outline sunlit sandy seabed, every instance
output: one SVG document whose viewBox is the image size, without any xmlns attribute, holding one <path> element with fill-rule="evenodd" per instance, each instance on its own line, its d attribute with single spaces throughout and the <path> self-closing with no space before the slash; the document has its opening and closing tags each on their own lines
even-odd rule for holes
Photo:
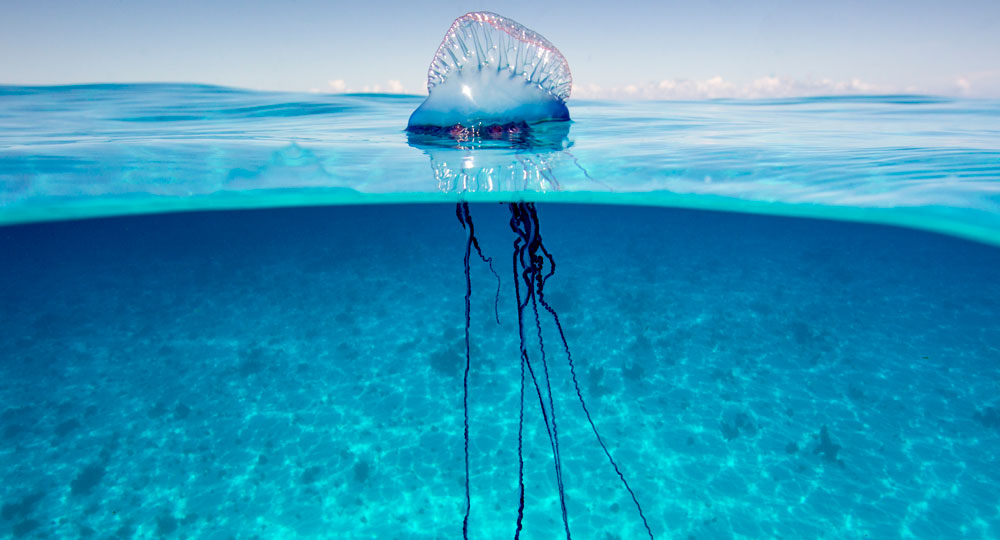
<svg viewBox="0 0 1000 540">
<path fill-rule="evenodd" d="M 460 538 L 463 503 L 461 381 L 464 364 L 464 234 L 451 205 L 382 205 L 154 215 L 10 226 L 0 229 L 0 352 L 0 535 L 5 538 Z M 538 208 L 545 241 L 559 264 L 545 295 L 562 316 L 591 412 L 638 495 L 657 538 L 998 538 L 999 427 L 1000 251 L 990 246 L 902 228 L 741 214 L 615 206 L 543 205 Z M 510 537 L 516 515 L 516 443 L 519 364 L 510 262 L 513 239 L 505 206 L 472 205 L 481 242 L 503 276 L 498 326 L 494 319 L 495 279 L 484 264 L 473 264 L 471 410 L 472 538 Z M 645 530 L 582 417 L 551 324 L 543 319 L 558 414 L 570 523 L 575 538 L 643 539 Z M 557 538 L 562 530 L 549 447 L 534 400 L 528 402 L 526 538 Z"/>
</svg>

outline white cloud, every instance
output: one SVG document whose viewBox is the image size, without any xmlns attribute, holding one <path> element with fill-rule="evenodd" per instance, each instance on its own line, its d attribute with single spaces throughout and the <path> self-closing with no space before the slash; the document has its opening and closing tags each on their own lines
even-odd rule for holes
<svg viewBox="0 0 1000 540">
<path fill-rule="evenodd" d="M 345 81 L 341 79 L 337 79 L 328 81 L 328 85 L 331 91 L 335 93 L 343 93 L 349 91 Z"/>
<path fill-rule="evenodd" d="M 964 94 L 968 94 L 971 87 L 971 84 L 967 78 L 961 76 L 956 79 L 955 83 L 958 88 L 960 93 Z"/>
<path fill-rule="evenodd" d="M 761 77 L 746 83 L 738 83 L 726 80 L 721 75 L 702 80 L 680 79 L 667 79 L 659 81 L 605 88 L 591 83 L 577 84 L 573 90 L 573 97 L 578 98 L 633 99 L 701 99 L 724 98 L 772 98 L 829 95 L 856 94 L 875 94 L 897 92 L 901 89 L 880 87 L 857 79 L 846 81 L 834 81 L 829 79 L 809 80 L 801 80 L 770 76 Z"/>
<path fill-rule="evenodd" d="M 400 94 L 411 93 L 399 80 L 388 80 L 387 84 L 377 83 L 362 85 L 359 89 L 351 87 L 343 79 L 328 80 L 328 92 L 335 93 L 350 93 L 354 92 L 369 93 L 379 93 Z M 310 90 L 314 92 L 319 90 Z"/>
<path fill-rule="evenodd" d="M 1000 70 L 989 70 L 962 74 L 954 80 L 952 91 L 958 95 L 970 97 L 995 97 L 1000 95 Z"/>
<path fill-rule="evenodd" d="M 943 79 L 929 86 L 887 86 L 870 83 L 861 79 L 837 80 L 826 78 L 797 79 L 778 76 L 764 76 L 748 81 L 731 81 L 719 75 L 704 79 L 687 79 L 681 78 L 606 86 L 587 81 L 577 81 L 573 86 L 572 97 L 578 99 L 667 100 L 691 100 L 725 98 L 749 99 L 764 98 L 783 98 L 834 95 L 923 94 L 983 97 L 1000 95 L 1000 70 L 959 74 L 950 79 Z M 342 79 L 329 80 L 325 89 L 310 89 L 311 92 L 352 93 L 426 94 L 423 88 L 416 89 L 405 86 L 401 80 L 391 79 L 384 82 L 352 86 Z"/>
<path fill-rule="evenodd" d="M 386 90 L 387 93 L 394 93 L 396 94 L 407 93 L 405 88 L 400 81 L 396 80 L 388 80 L 388 86 Z"/>
</svg>

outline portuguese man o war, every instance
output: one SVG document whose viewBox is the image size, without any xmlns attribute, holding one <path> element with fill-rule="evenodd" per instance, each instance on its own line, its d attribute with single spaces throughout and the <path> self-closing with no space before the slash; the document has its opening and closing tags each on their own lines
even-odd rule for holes
<svg viewBox="0 0 1000 540">
<path fill-rule="evenodd" d="M 446 34 L 431 63 L 428 80 L 429 97 L 410 116 L 407 131 L 413 136 L 445 137 L 467 147 L 470 140 L 510 143 L 513 148 L 530 148 L 537 140 L 530 135 L 535 126 L 568 125 L 569 112 L 565 102 L 573 85 L 568 63 L 555 47 L 542 36 L 505 17 L 489 12 L 472 12 L 456 19 Z M 520 358 L 520 394 L 518 420 L 518 500 L 513 539 L 520 539 L 525 512 L 524 441 L 526 403 L 537 402 L 550 446 L 565 538 L 572 539 L 568 512 L 557 419 L 550 368 L 551 354 L 546 353 L 541 323 L 546 317 L 554 324 L 580 407 L 601 449 L 632 500 L 650 540 L 654 537 L 637 497 L 599 431 L 582 394 L 571 350 L 558 314 L 545 298 L 545 283 L 556 273 L 555 259 L 543 242 L 538 215 L 533 202 L 507 202 L 510 213 L 509 228 L 514 234 L 511 268 L 516 302 Z M 465 360 L 463 384 L 465 499 L 462 527 L 463 539 L 468 540 L 472 503 L 470 493 L 470 466 L 469 379 L 473 364 L 470 329 L 472 287 L 469 264 L 474 253 L 493 270 L 492 258 L 484 255 L 475 232 L 468 202 L 458 202 L 455 213 L 466 234 L 464 258 L 465 290 Z M 497 149 L 485 143 L 475 150 L 486 153 Z M 528 346 L 537 339 L 537 352 Z M 555 138 L 561 147 L 564 135 Z M 469 192 L 465 183 L 460 193 Z"/>
<path fill-rule="evenodd" d="M 568 64 L 562 54 L 544 37 L 512 20 L 490 12 L 472 12 L 456 19 L 446 33 L 434 56 L 428 71 L 428 97 L 411 115 L 407 127 L 409 132 L 467 134 L 495 139 L 519 135 L 533 124 L 548 121 L 569 121 L 569 112 L 565 102 L 571 92 L 572 78 Z"/>
</svg>

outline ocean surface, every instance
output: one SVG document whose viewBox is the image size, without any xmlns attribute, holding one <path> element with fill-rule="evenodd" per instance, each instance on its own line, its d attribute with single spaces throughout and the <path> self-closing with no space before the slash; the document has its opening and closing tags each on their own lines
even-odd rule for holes
<svg viewBox="0 0 1000 540">
<path fill-rule="evenodd" d="M 517 144 L 412 136 L 402 131 L 417 96 L 288 94 L 182 84 L 0 88 L 0 538 L 461 539 L 466 500 L 463 382 L 468 396 L 469 539 L 512 538 L 518 515 L 518 444 L 522 348 L 549 384 L 527 385 L 523 425 L 524 539 L 629 539 L 1000 538 L 1000 102 L 916 96 L 884 96 L 683 102 L 569 101 L 573 123 L 544 127 Z M 555 265 L 542 297 L 559 317 L 522 308 L 527 290 L 515 288 L 516 239 L 508 203 L 535 204 L 540 236 Z M 473 249 L 466 282 L 467 228 L 456 217 L 456 203 L 468 201 L 484 263 Z M 592 430 L 579 396 L 642 509 L 642 517 Z M 557 412 L 560 472 L 557 476 L 547 424 Z"/>
</svg>

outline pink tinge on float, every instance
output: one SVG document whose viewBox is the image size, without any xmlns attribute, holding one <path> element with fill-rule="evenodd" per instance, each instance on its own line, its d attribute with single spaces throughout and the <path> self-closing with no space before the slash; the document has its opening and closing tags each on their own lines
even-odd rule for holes
<svg viewBox="0 0 1000 540">
<path fill-rule="evenodd" d="M 561 53 L 544 37 L 510 19 L 488 12 L 472 12 L 456 19 L 447 31 L 432 60 L 428 73 L 428 97 L 410 117 L 407 130 L 420 132 L 459 127 L 476 130 L 497 124 L 523 123 L 532 124 L 543 122 L 569 120 L 569 113 L 565 103 L 571 92 L 572 76 L 567 62 Z"/>
</svg>

